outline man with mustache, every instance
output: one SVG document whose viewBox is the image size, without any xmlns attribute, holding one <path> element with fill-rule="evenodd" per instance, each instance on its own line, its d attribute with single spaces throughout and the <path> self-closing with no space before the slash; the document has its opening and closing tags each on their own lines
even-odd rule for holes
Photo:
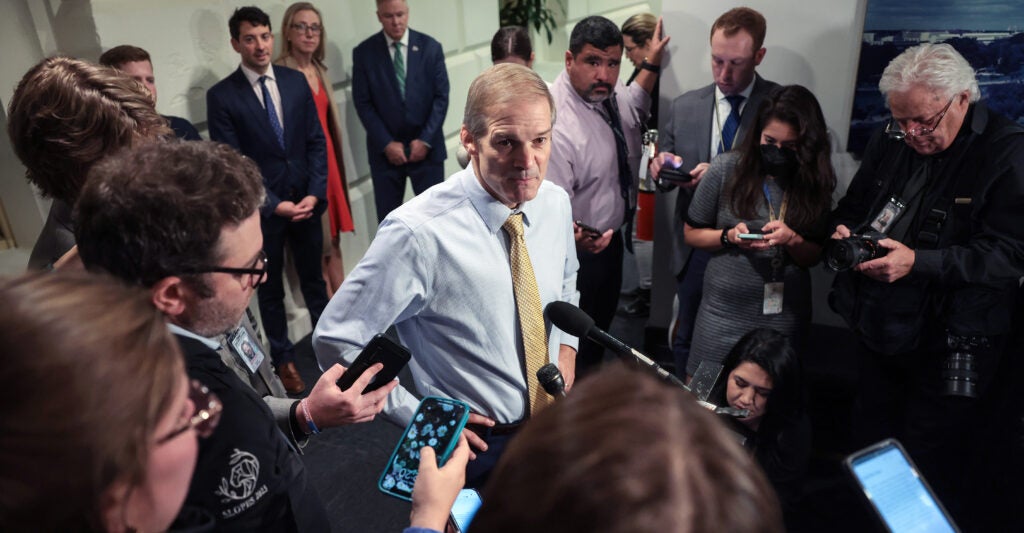
<svg viewBox="0 0 1024 533">
<path fill-rule="evenodd" d="M 574 236 L 580 265 L 577 286 L 580 292 L 580 307 L 595 320 L 597 327 L 607 330 L 616 311 L 622 279 L 623 236 L 618 229 L 631 223 L 635 210 L 637 179 L 642 150 L 641 136 L 651 103 L 650 95 L 659 74 L 662 51 L 669 38 L 662 36 L 660 20 L 651 39 L 649 54 L 640 65 L 641 71 L 628 87 L 618 79 L 623 50 L 623 39 L 618 27 L 605 17 L 592 16 L 580 21 L 573 29 L 565 59 L 566 67 L 553 84 L 552 91 L 559 119 L 552 135 L 551 181 L 563 187 L 570 197 L 574 219 L 597 231 L 574 224 Z M 604 349 L 596 343 L 582 340 L 577 358 L 577 375 L 583 375 L 599 366 L 603 358 Z"/>
<path fill-rule="evenodd" d="M 471 159 L 468 167 L 392 211 L 382 222 L 368 250 L 330 302 L 314 333 L 313 345 L 322 367 L 353 360 L 373 335 L 394 325 L 400 339 L 413 353 L 410 369 L 418 392 L 464 400 L 473 408 L 466 435 L 477 456 L 467 469 L 467 486 L 481 486 L 505 445 L 523 421 L 552 400 L 537 384 L 536 369 L 546 363 L 557 363 L 568 387 L 572 387 L 577 339 L 551 327 L 541 310 L 553 300 L 577 303 L 576 280 L 577 263 L 569 200 L 564 190 L 545 181 L 554 111 L 548 87 L 536 73 L 521 65 L 499 64 L 479 75 L 469 89 L 460 138 Z M 382 415 L 401 425 L 409 422 L 419 401 L 401 385 L 390 393 Z"/>
</svg>

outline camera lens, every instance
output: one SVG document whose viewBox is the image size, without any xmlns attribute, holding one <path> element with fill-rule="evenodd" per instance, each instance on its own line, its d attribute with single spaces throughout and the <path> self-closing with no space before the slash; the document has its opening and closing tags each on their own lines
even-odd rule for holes
<svg viewBox="0 0 1024 533">
<path fill-rule="evenodd" d="M 974 354 L 957 351 L 948 355 L 943 364 L 943 377 L 945 381 L 945 395 L 975 398 L 977 394 L 976 388 L 978 377 Z"/>
</svg>

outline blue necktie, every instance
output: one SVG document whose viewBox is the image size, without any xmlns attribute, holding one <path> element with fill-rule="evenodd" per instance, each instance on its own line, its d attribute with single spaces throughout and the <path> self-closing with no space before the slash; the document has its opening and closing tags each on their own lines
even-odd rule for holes
<svg viewBox="0 0 1024 533">
<path fill-rule="evenodd" d="M 279 119 L 271 96 L 266 84 L 267 76 L 261 76 L 258 80 L 260 84 L 262 92 L 265 108 L 267 112 L 270 123 L 281 149 L 285 148 L 283 133 L 283 129 Z"/>
<path fill-rule="evenodd" d="M 721 132 L 721 141 L 719 146 L 718 153 L 731 150 L 740 124 L 740 107 L 745 97 L 741 95 L 731 95 L 725 97 L 731 106 L 731 110 L 725 122 Z"/>
</svg>

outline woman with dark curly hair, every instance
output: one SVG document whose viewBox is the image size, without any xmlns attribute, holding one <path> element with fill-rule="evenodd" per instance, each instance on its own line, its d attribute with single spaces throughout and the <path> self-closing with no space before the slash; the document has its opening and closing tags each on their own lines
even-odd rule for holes
<svg viewBox="0 0 1024 533">
<path fill-rule="evenodd" d="M 830 158 L 830 144 L 823 114 L 813 94 L 803 86 L 793 85 L 777 88 L 760 104 L 755 123 L 738 149 L 715 158 L 697 188 L 688 213 L 684 233 L 687 245 L 713 252 L 704 277 L 703 296 L 697 317 L 692 349 L 686 370 L 691 377 L 701 361 L 720 362 L 740 337 L 755 327 L 770 327 L 794 339 L 794 345 L 799 347 L 811 314 L 811 286 L 808 268 L 819 260 L 822 244 L 827 237 L 825 222 L 836 181 Z"/>
</svg>

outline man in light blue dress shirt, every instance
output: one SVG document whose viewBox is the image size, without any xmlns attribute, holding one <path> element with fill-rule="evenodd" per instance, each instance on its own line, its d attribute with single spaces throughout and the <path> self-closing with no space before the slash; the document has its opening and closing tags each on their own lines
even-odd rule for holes
<svg viewBox="0 0 1024 533">
<path fill-rule="evenodd" d="M 470 155 L 471 165 L 392 212 L 381 225 L 370 248 L 331 301 L 314 332 L 313 343 L 321 366 L 352 361 L 371 337 L 394 324 L 400 338 L 414 355 L 409 367 L 419 393 L 455 398 L 471 405 L 470 429 L 465 432 L 478 456 L 467 471 L 467 485 L 481 485 L 510 435 L 528 414 L 527 383 L 509 256 L 509 238 L 501 227 L 512 213 L 522 212 L 527 244 L 543 307 L 554 300 L 577 304 L 576 275 L 578 267 L 569 198 L 562 188 L 543 181 L 550 153 L 554 108 L 546 85 L 533 71 L 518 65 L 500 64 L 486 70 L 470 87 L 460 139 Z M 547 324 L 549 361 L 558 365 L 569 388 L 574 380 L 577 339 Z M 417 408 L 418 400 L 401 385 L 390 394 L 382 415 L 403 426 Z"/>
</svg>

